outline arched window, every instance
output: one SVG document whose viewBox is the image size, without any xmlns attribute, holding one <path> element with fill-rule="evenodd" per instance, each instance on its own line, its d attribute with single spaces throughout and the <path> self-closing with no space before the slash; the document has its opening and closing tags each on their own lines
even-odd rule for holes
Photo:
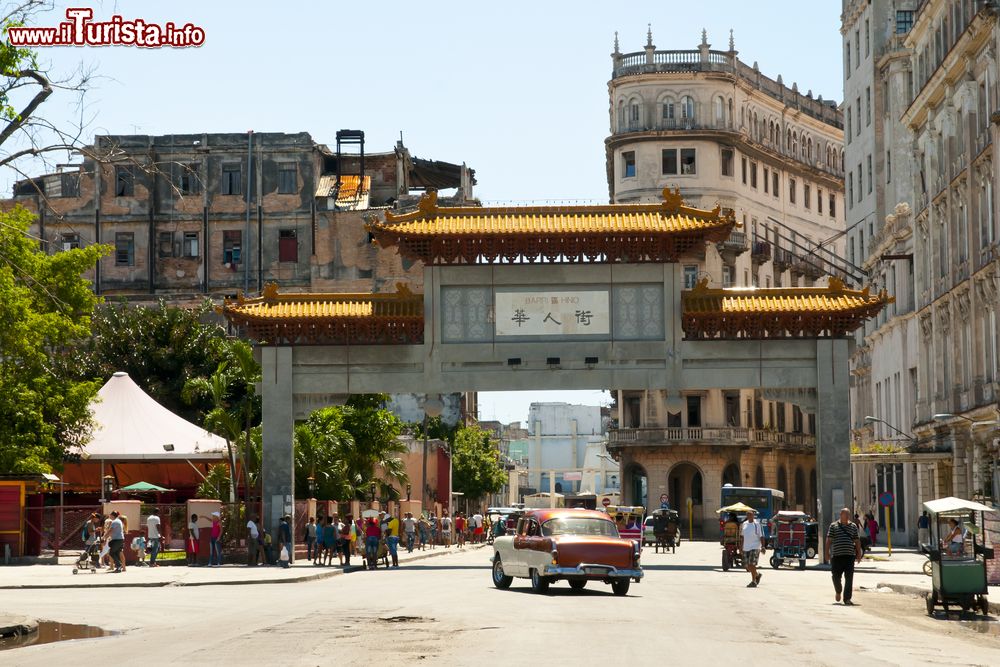
<svg viewBox="0 0 1000 667">
<path fill-rule="evenodd" d="M 633 130 L 640 129 L 641 123 L 640 119 L 641 115 L 641 108 L 638 100 L 633 99 L 629 102 L 628 121 L 628 127 Z"/>
<path fill-rule="evenodd" d="M 792 133 L 790 129 L 787 129 L 786 132 L 784 149 L 787 151 L 791 150 L 792 142 Z"/>
<path fill-rule="evenodd" d="M 807 158 L 810 163 L 813 161 L 813 142 L 810 136 L 807 141 Z"/>
<path fill-rule="evenodd" d="M 728 103 L 728 125 L 731 130 L 734 120 L 734 103 L 732 98 L 729 98 Z"/>
<path fill-rule="evenodd" d="M 796 132 L 793 132 L 791 142 L 791 152 L 794 157 L 798 152 L 798 136 Z"/>
<path fill-rule="evenodd" d="M 777 489 L 785 492 L 787 498 L 787 476 L 786 471 L 784 465 L 778 467 L 777 474 Z"/>
<path fill-rule="evenodd" d="M 758 465 L 756 468 L 755 477 L 755 486 L 759 488 L 766 488 L 764 470 L 762 465 Z"/>
<path fill-rule="evenodd" d="M 661 119 L 664 127 L 672 128 L 676 124 L 675 101 L 671 98 L 666 98 L 662 101 L 661 112 Z"/>
<path fill-rule="evenodd" d="M 803 469 L 800 466 L 795 469 L 794 478 L 795 484 L 794 495 L 795 505 L 805 505 L 805 478 Z"/>
<path fill-rule="evenodd" d="M 740 474 L 740 470 L 737 464 L 732 463 L 727 465 L 723 472 L 723 484 L 731 484 L 734 486 L 741 486 Z"/>
<path fill-rule="evenodd" d="M 755 139 L 759 139 L 758 130 L 759 130 L 758 117 L 757 113 L 755 111 L 752 115 L 752 123 L 750 131 L 751 137 Z"/>
<path fill-rule="evenodd" d="M 686 95 L 681 98 L 681 118 L 686 121 L 691 121 L 694 119 L 695 111 L 695 106 L 694 99 L 690 96 Z"/>
<path fill-rule="evenodd" d="M 619 100 L 618 109 L 618 124 L 619 130 L 624 130 L 626 127 L 625 104 L 624 101 Z"/>
<path fill-rule="evenodd" d="M 715 98 L 714 110 L 715 114 L 715 124 L 717 128 L 721 128 L 725 126 L 725 101 L 723 97 L 719 96 Z"/>
</svg>

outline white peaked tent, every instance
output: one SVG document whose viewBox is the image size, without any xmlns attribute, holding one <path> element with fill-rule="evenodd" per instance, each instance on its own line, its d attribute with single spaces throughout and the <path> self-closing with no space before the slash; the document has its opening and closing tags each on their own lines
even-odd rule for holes
<svg viewBox="0 0 1000 667">
<path fill-rule="evenodd" d="M 207 459 L 225 459 L 226 440 L 178 416 L 162 406 L 147 394 L 124 372 L 116 372 L 99 391 L 97 398 L 89 405 L 94 417 L 95 426 L 91 441 L 84 448 L 89 459 L 96 460 L 123 461 L 136 460 Z"/>
</svg>

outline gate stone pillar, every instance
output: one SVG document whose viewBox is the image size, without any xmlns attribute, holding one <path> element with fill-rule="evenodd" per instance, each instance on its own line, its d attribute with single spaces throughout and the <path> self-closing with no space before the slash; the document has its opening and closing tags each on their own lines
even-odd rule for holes
<svg viewBox="0 0 1000 667">
<path fill-rule="evenodd" d="M 819 508 L 818 517 L 821 541 L 825 539 L 826 528 L 842 507 L 849 505 L 853 496 L 850 457 L 850 422 L 848 344 L 848 339 L 821 339 L 816 341 L 817 426 L 816 443 L 817 480 Z"/>
<path fill-rule="evenodd" d="M 276 545 L 280 518 L 284 514 L 291 515 L 294 501 L 293 410 L 292 347 L 260 347 L 262 374 L 261 390 L 262 398 L 262 522 L 271 533 Z M 292 525 L 293 544 L 296 530 Z"/>
</svg>

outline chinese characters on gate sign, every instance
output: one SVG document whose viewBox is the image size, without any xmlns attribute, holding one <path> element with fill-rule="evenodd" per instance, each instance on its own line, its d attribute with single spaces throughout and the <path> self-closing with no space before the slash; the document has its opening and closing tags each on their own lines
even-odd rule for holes
<svg viewBox="0 0 1000 667">
<path fill-rule="evenodd" d="M 588 290 L 519 292 L 498 290 L 496 294 L 496 336 L 575 335 L 605 335 L 609 333 L 609 296 L 607 291 L 592 291 Z"/>
</svg>

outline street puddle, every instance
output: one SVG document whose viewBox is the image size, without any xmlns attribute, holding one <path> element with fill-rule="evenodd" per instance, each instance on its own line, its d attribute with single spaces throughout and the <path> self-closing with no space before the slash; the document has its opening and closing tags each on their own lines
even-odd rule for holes
<svg viewBox="0 0 1000 667">
<path fill-rule="evenodd" d="M 76 624 L 62 623 L 50 621 L 38 621 L 36 632 L 19 635 L 0 637 L 0 650 L 14 649 L 27 646 L 73 640 L 94 638 L 113 635 L 118 633 L 93 626 Z"/>
</svg>

